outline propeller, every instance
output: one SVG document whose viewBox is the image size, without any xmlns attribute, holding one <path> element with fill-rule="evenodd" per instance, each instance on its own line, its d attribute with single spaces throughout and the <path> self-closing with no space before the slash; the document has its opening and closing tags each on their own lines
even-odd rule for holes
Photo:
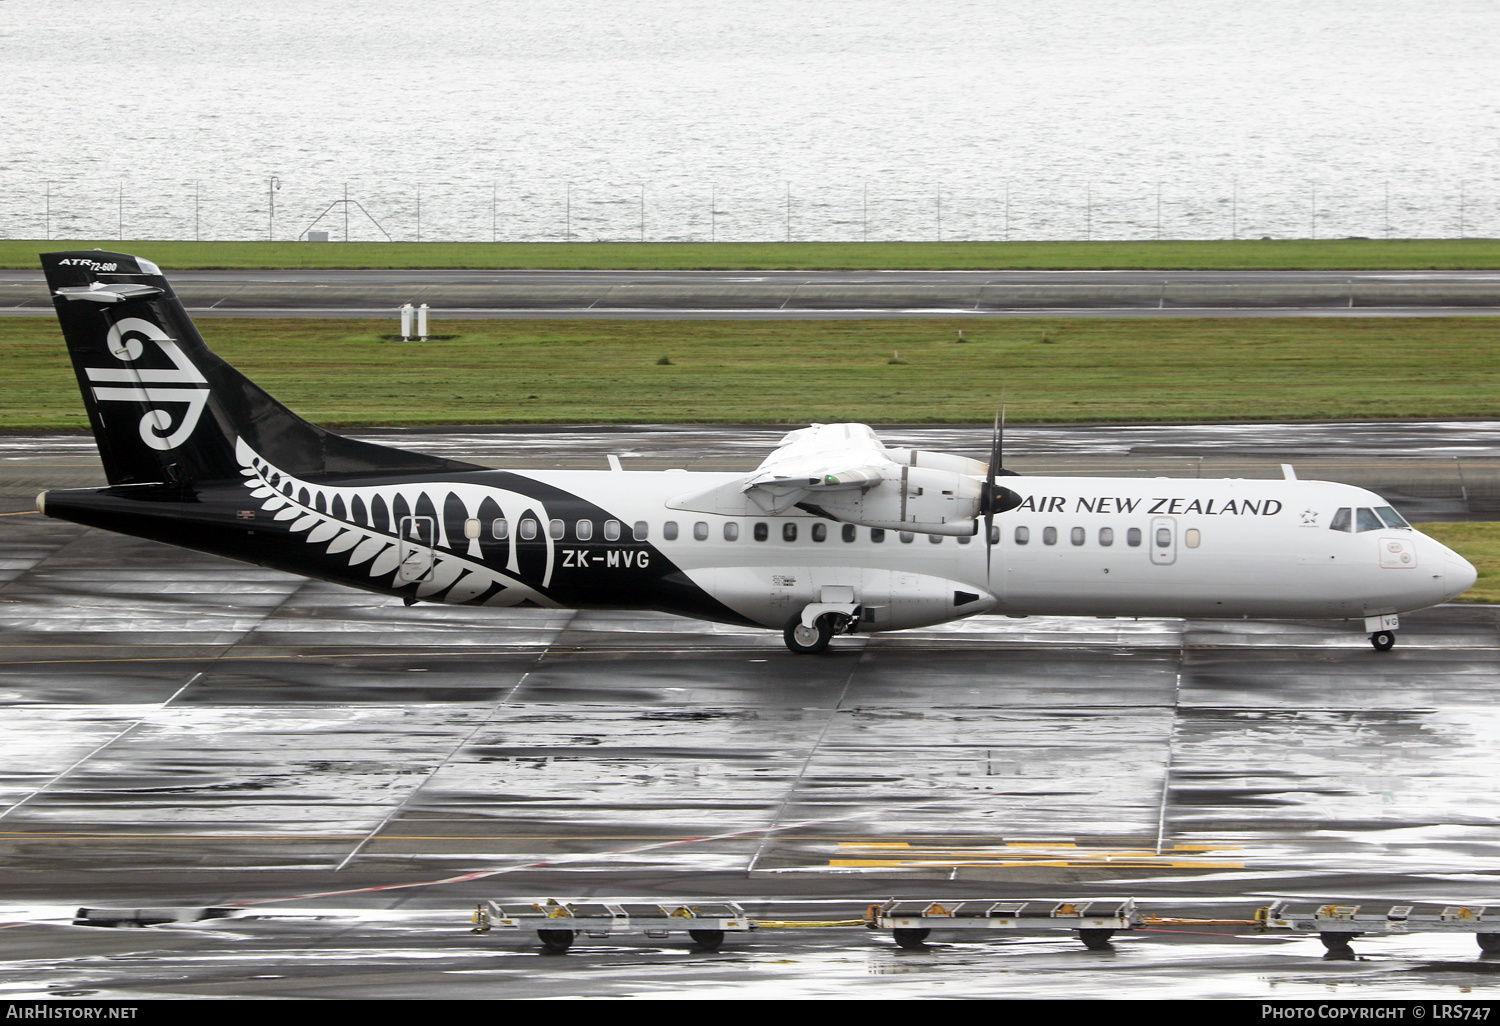
<svg viewBox="0 0 1500 1026">
<path fill-rule="evenodd" d="M 993 541 L 993 526 L 995 502 L 995 480 L 1002 459 L 1003 445 L 1002 423 L 1004 405 L 1002 401 L 1002 409 L 996 416 L 992 437 L 992 442 L 983 495 L 985 544 L 986 558 L 986 580 L 988 580 L 991 564 Z"/>
<path fill-rule="evenodd" d="M 984 515 L 984 525 L 987 579 L 991 565 L 994 540 L 994 515 L 1017 507 L 1022 499 L 1013 491 L 996 485 L 996 476 L 1016 476 L 1014 472 L 1003 469 L 1003 439 L 1005 416 L 1005 404 L 1002 396 L 1002 406 L 995 419 L 990 455 L 981 502 Z"/>
</svg>

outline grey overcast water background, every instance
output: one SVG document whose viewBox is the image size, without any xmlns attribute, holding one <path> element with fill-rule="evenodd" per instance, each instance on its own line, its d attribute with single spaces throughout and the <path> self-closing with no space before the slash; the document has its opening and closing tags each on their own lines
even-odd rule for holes
<svg viewBox="0 0 1500 1026">
<path fill-rule="evenodd" d="M 296 238 L 345 188 L 397 240 L 708 240 L 1322 237 L 1500 235 L 1500 3 L 1489 0 L 1272 0 L 1260 2 L 875 0 L 722 4 L 701 0 L 439 3 L 186 0 L 0 0 L 0 235 L 12 238 Z M 350 238 L 385 237 L 355 207 Z M 274 221 L 266 204 L 271 175 L 279 179 Z M 344 235 L 341 208 L 318 225 Z"/>
</svg>

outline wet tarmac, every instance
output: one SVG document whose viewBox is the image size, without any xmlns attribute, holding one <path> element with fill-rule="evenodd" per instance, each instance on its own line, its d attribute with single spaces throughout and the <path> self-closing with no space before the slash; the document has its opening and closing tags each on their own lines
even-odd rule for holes
<svg viewBox="0 0 1500 1026">
<path fill-rule="evenodd" d="M 468 912 L 482 898 L 740 899 L 753 917 L 842 919 L 883 898 L 1133 897 L 1168 915 L 1241 919 L 1276 897 L 1363 903 L 1418 901 L 1500 905 L 1500 813 L 1492 789 L 1500 727 L 1500 609 L 1458 603 L 1407 616 L 1395 651 L 1378 655 L 1354 624 L 981 617 L 920 631 L 844 640 L 825 658 L 791 657 L 775 634 L 645 614 L 415 606 L 43 518 L 28 511 L 36 480 L 77 487 L 99 473 L 87 438 L 0 438 L 0 811 L 0 993 L 9 998 L 562 996 L 1495 997 L 1495 968 L 1467 936 L 1419 933 L 1357 940 L 1358 961 L 1329 961 L 1317 939 L 1222 927 L 1164 926 L 1117 936 L 1112 951 L 1088 951 L 1068 932 L 1020 933 L 979 941 L 937 931 L 925 950 L 905 951 L 867 929 L 760 931 L 707 953 L 682 940 L 599 939 L 552 957 L 517 935 L 469 933 Z M 1414 468 L 1457 463 L 1467 481 L 1493 478 L 1498 425 L 1470 423 L 1159 428 L 1034 428 L 1007 432 L 1017 461 L 1062 472 L 1195 474 L 1228 465 L 1279 476 L 1281 461 L 1411 483 Z M 778 432 L 650 429 L 386 433 L 385 439 L 511 465 L 594 465 L 612 451 L 654 466 L 755 463 Z M 234 906 L 228 918 L 131 930 L 70 925 L 79 906 Z M 984 449 L 986 429 L 893 429 L 886 436 L 935 448 Z M 1459 493 L 1433 497 L 1454 519 L 1487 518 Z"/>
</svg>

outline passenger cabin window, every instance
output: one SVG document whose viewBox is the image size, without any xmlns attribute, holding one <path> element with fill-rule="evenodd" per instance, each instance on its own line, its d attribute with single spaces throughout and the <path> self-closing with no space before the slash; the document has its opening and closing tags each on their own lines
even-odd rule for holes
<svg viewBox="0 0 1500 1026">
<path fill-rule="evenodd" d="M 957 543 L 961 545 L 966 545 L 971 543 L 973 539 L 974 535 L 962 535 L 957 537 Z"/>
<path fill-rule="evenodd" d="M 1023 526 L 1017 526 L 1014 531 L 1014 543 L 1017 545 L 1029 545 L 1030 535 L 1029 527 Z"/>
<path fill-rule="evenodd" d="M 583 541 L 591 540 L 593 533 L 593 524 L 591 520 L 578 520 L 575 525 L 575 533 L 578 540 Z"/>
<path fill-rule="evenodd" d="M 788 522 L 783 525 L 782 535 L 785 542 L 795 542 L 798 535 L 798 528 L 796 523 L 792 522 Z"/>
<path fill-rule="evenodd" d="M 663 539 L 669 541 L 677 540 L 679 531 L 677 522 L 673 521 L 666 521 L 663 526 Z"/>
<path fill-rule="evenodd" d="M 707 522 L 695 522 L 693 530 L 693 535 L 695 540 L 704 541 L 708 539 L 709 535 L 709 528 Z"/>
<path fill-rule="evenodd" d="M 767 540 L 769 536 L 769 532 L 768 525 L 764 522 L 756 522 L 753 529 L 753 538 L 758 542 L 763 542 Z"/>
<path fill-rule="evenodd" d="M 1387 506 L 1375 508 L 1375 512 L 1384 522 L 1389 528 L 1401 528 L 1410 529 L 1410 524 L 1403 519 L 1392 507 Z"/>
<path fill-rule="evenodd" d="M 989 544 L 993 545 L 997 545 L 1000 543 L 1001 529 L 998 525 L 990 527 Z"/>
<path fill-rule="evenodd" d="M 1184 533 L 1184 542 L 1186 546 L 1191 549 L 1197 548 L 1201 543 L 1201 535 L 1199 530 L 1195 528 L 1189 528 Z"/>
<path fill-rule="evenodd" d="M 1082 527 L 1074 527 L 1070 533 L 1070 540 L 1072 545 L 1077 546 L 1082 546 L 1086 540 L 1086 530 Z"/>
<path fill-rule="evenodd" d="M 940 544 L 943 540 L 941 535 L 932 534 L 928 536 L 930 543 L 935 544 Z"/>
<path fill-rule="evenodd" d="M 1142 543 L 1142 531 L 1138 528 L 1130 528 L 1127 532 L 1127 545 L 1131 547 L 1139 547 Z"/>
<path fill-rule="evenodd" d="M 1352 525 L 1352 508 L 1344 507 L 1337 510 L 1329 524 L 1331 530 L 1346 532 L 1350 532 Z"/>
<path fill-rule="evenodd" d="M 899 538 L 902 543 L 912 543 L 914 540 L 914 533 L 910 532 L 899 532 Z"/>
<path fill-rule="evenodd" d="M 558 519 L 549 520 L 549 528 L 548 526 L 549 537 L 554 540 L 560 540 L 564 537 L 565 531 L 565 525 L 563 521 Z"/>
<path fill-rule="evenodd" d="M 841 535 L 843 542 L 848 543 L 856 542 L 857 532 L 855 525 L 850 524 L 846 524 L 842 526 Z"/>
<path fill-rule="evenodd" d="M 1043 544 L 1050 546 L 1055 545 L 1057 541 L 1057 528 L 1048 526 L 1043 531 Z"/>
<path fill-rule="evenodd" d="M 739 534 L 739 526 L 737 522 L 726 522 L 723 527 L 723 536 L 725 541 L 737 541 Z"/>
<path fill-rule="evenodd" d="M 873 543 L 884 543 L 886 533 L 884 529 L 872 528 L 870 532 L 870 541 Z"/>
<path fill-rule="evenodd" d="M 1098 541 L 1101 547 L 1108 547 L 1112 546 L 1114 539 L 1114 532 L 1112 528 L 1108 527 L 1101 527 L 1098 533 Z"/>
<path fill-rule="evenodd" d="M 1384 525 L 1372 509 L 1360 507 L 1356 512 L 1356 531 L 1360 533 L 1375 530 L 1381 530 Z"/>
<path fill-rule="evenodd" d="M 469 539 L 476 539 L 480 537 L 482 528 L 481 522 L 477 519 L 471 518 L 465 520 L 464 531 L 465 537 Z"/>
<path fill-rule="evenodd" d="M 1156 529 L 1156 546 L 1159 548 L 1169 548 L 1172 544 L 1172 534 L 1170 528 L 1161 527 Z"/>
<path fill-rule="evenodd" d="M 812 525 L 810 531 L 811 537 L 814 542 L 820 543 L 826 541 L 827 535 L 827 529 L 825 523 L 817 522 Z"/>
<path fill-rule="evenodd" d="M 643 521 L 634 522 L 633 529 L 633 537 L 635 541 L 643 541 L 647 540 L 649 533 L 649 528 L 647 522 Z"/>
<path fill-rule="evenodd" d="M 611 519 L 605 521 L 603 529 L 603 536 L 606 541 L 618 541 L 621 536 L 621 522 Z"/>
<path fill-rule="evenodd" d="M 521 520 L 519 533 L 522 540 L 531 540 L 537 538 L 538 528 L 537 521 L 529 518 Z"/>
<path fill-rule="evenodd" d="M 491 527 L 491 532 L 493 537 L 498 540 L 504 540 L 508 538 L 509 534 L 509 525 L 507 519 L 499 518 L 493 521 Z"/>
</svg>

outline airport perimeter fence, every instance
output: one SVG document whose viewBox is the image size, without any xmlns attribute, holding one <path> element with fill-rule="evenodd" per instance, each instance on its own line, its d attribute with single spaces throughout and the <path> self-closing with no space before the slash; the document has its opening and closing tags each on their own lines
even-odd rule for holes
<svg viewBox="0 0 1500 1026">
<path fill-rule="evenodd" d="M 407 182 L 313 180 L 280 175 L 234 180 L 137 183 L 88 180 L 11 182 L 0 196 L 0 237 L 33 239 L 296 240 L 327 232 L 327 241 L 608 242 L 792 242 L 1407 238 L 1491 238 L 1500 236 L 1500 182 L 1448 184 L 1426 178 L 1350 186 L 1309 182 L 1296 188 L 1233 180 L 1212 188 L 1171 184 L 998 182 L 984 189 L 885 183 L 824 185 L 789 182 L 730 185 L 574 184 L 559 182 L 527 186 L 479 181 Z"/>
</svg>

